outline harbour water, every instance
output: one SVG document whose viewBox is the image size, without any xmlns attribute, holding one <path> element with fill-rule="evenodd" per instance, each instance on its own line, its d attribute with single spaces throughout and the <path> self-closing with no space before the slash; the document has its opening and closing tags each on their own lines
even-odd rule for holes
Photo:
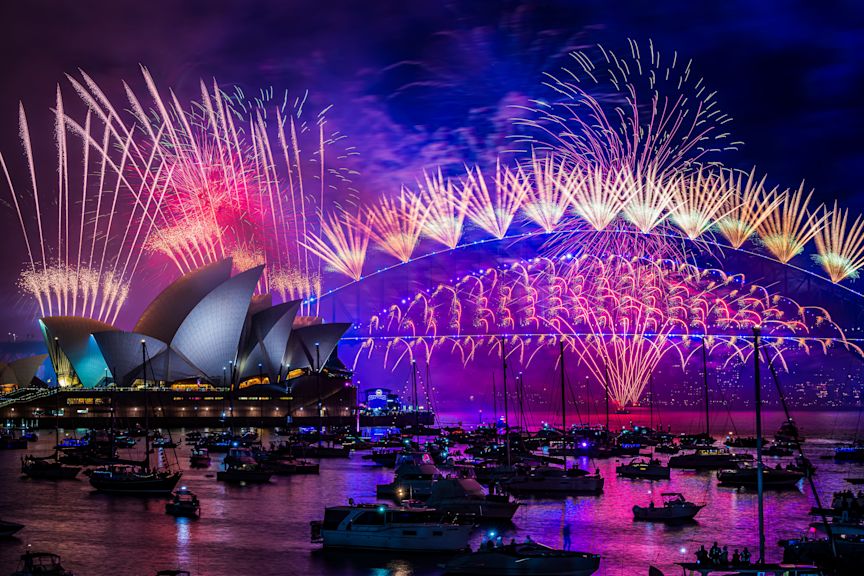
<svg viewBox="0 0 864 576">
<path fill-rule="evenodd" d="M 178 448 L 179 460 L 185 471 L 181 483 L 196 493 L 203 503 L 200 520 L 175 519 L 164 512 L 164 499 L 108 496 L 94 493 L 86 478 L 64 482 L 22 480 L 18 462 L 24 451 L 0 451 L 0 517 L 27 525 L 17 538 L 0 541 L 0 575 L 12 572 L 24 548 L 59 552 L 65 566 L 77 575 L 150 575 L 161 569 L 183 567 L 195 576 L 248 575 L 274 576 L 297 575 L 419 576 L 440 574 L 443 557 L 401 557 L 380 553 L 325 552 L 309 541 L 309 521 L 321 518 L 325 506 L 346 503 L 349 497 L 359 502 L 375 501 L 375 485 L 392 480 L 392 470 L 373 466 L 355 453 L 350 459 L 321 460 L 320 476 L 275 477 L 269 485 L 236 486 L 215 481 L 221 455 L 216 455 L 209 469 L 188 470 L 188 446 Z M 598 468 L 606 480 L 603 496 L 554 499 L 526 499 L 510 525 L 496 528 L 505 540 L 531 538 L 553 546 L 561 546 L 564 523 L 571 525 L 573 549 L 602 554 L 600 575 L 646 574 L 652 564 L 673 575 L 681 572 L 673 563 L 690 559 L 701 544 L 710 546 L 715 540 L 731 549 L 747 546 L 755 553 L 757 547 L 756 496 L 753 492 L 718 487 L 714 473 L 673 470 L 671 480 L 655 482 L 622 479 L 615 476 L 616 459 L 590 461 L 584 459 L 573 461 L 586 469 Z M 853 437 L 859 420 L 856 412 L 809 412 L 797 416 L 807 440 L 805 451 L 818 468 L 817 485 L 823 498 L 848 487 L 843 477 L 864 475 L 864 468 L 823 459 L 838 440 Z M 777 540 L 800 535 L 812 519 L 807 514 L 815 499 L 806 483 L 793 491 L 765 493 L 768 560 L 780 560 Z M 707 503 L 693 524 L 674 526 L 634 522 L 631 508 L 667 491 L 681 492 L 692 501 Z M 696 414 L 665 414 L 670 423 L 683 422 L 672 431 L 684 431 L 699 419 Z M 53 443 L 53 433 L 44 429 L 32 451 L 47 454 Z M 769 413 L 766 426 L 772 433 L 782 416 Z M 749 418 L 735 416 L 740 433 L 747 434 Z M 492 527 L 476 530 L 474 547 Z"/>
</svg>

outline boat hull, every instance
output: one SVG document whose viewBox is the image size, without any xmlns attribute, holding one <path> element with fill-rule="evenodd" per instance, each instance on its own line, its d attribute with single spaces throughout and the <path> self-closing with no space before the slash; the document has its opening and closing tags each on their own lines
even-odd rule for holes
<svg viewBox="0 0 864 576">
<path fill-rule="evenodd" d="M 661 467 L 645 469 L 632 468 L 625 466 L 619 466 L 616 470 L 617 474 L 625 478 L 636 479 L 659 480 L 666 480 L 670 479 L 670 469 L 667 467 Z"/>
<path fill-rule="evenodd" d="M 571 478 L 566 477 L 556 478 L 515 478 L 506 485 L 506 489 L 512 493 L 527 494 L 573 494 L 598 495 L 603 493 L 604 479 L 584 476 Z"/>
<path fill-rule="evenodd" d="M 495 550 L 491 551 L 481 551 L 452 559 L 445 567 L 445 574 L 458 575 L 489 575 L 499 576 L 520 575 L 543 576 L 588 576 L 598 571 L 600 559 L 597 555 L 572 552 L 551 551 L 543 555 L 531 556 L 512 554 L 502 551 Z"/>
<path fill-rule="evenodd" d="M 520 505 L 518 502 L 491 502 L 467 499 L 461 499 L 462 500 L 447 501 L 439 503 L 429 503 L 430 506 L 440 511 L 474 515 L 479 520 L 511 520 Z"/>
<path fill-rule="evenodd" d="M 171 494 L 179 481 L 181 474 L 177 473 L 166 477 L 154 478 L 128 479 L 117 480 L 90 476 L 90 483 L 92 487 L 101 492 L 115 494 L 140 495 Z"/>
<path fill-rule="evenodd" d="M 352 530 L 321 530 L 324 548 L 336 548 L 374 550 L 397 550 L 403 552 L 459 551 L 467 549 L 469 536 L 474 527 L 467 525 L 433 526 L 429 525 L 404 525 L 400 526 L 368 527 L 355 526 Z"/>
<path fill-rule="evenodd" d="M 253 483 L 267 483 L 271 480 L 272 473 L 267 471 L 238 471 L 229 470 L 225 471 L 219 471 L 216 476 L 218 481 L 240 483 L 238 482 Z"/>
<path fill-rule="evenodd" d="M 695 505 L 691 506 L 670 508 L 666 507 L 654 507 L 656 508 L 633 506 L 634 519 L 639 521 L 660 522 L 684 522 L 693 520 L 698 513 L 704 506 L 700 505 Z"/>
</svg>

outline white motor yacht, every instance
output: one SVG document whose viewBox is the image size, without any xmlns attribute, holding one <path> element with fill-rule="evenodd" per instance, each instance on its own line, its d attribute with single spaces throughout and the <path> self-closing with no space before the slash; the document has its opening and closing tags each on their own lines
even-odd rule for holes
<svg viewBox="0 0 864 576">
<path fill-rule="evenodd" d="M 408 552 L 456 551 L 468 549 L 468 541 L 474 526 L 473 518 L 426 508 L 406 508 L 372 504 L 326 507 L 323 521 L 311 522 L 312 542 L 323 543 L 325 548 L 343 548 L 377 550 L 396 550 Z"/>
</svg>

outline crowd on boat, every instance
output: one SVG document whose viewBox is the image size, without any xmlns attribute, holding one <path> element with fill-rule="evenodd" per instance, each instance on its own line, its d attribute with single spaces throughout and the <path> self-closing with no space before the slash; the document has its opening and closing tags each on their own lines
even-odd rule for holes
<svg viewBox="0 0 864 576">
<path fill-rule="evenodd" d="M 695 554 L 698 564 L 705 566 L 722 567 L 745 567 L 751 565 L 751 554 L 748 548 L 744 546 L 743 550 L 734 549 L 730 557 L 728 546 L 725 545 L 720 547 L 716 541 L 707 550 L 703 543 Z"/>
</svg>

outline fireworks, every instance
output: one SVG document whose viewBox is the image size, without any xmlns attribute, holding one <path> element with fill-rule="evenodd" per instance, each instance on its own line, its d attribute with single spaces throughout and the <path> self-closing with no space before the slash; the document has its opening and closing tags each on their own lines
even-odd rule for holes
<svg viewBox="0 0 864 576">
<path fill-rule="evenodd" d="M 857 278 L 859 269 L 864 265 L 864 219 L 859 215 L 851 225 L 847 226 L 849 211 L 840 209 L 836 200 L 833 209 L 827 213 L 824 226 L 819 228 L 814 238 L 819 253 L 813 257 L 821 265 L 834 283 L 839 282 L 847 278 Z"/>
<path fill-rule="evenodd" d="M 425 235 L 451 249 L 458 247 L 462 233 L 470 192 L 465 188 L 459 186 L 449 179 L 445 179 L 440 169 L 434 173 L 424 173 L 424 182 L 420 184 L 422 202 L 426 207 L 426 213 L 422 228 Z"/>
<path fill-rule="evenodd" d="M 363 232 L 364 224 L 344 214 L 340 217 L 331 217 L 322 222 L 321 229 L 322 236 L 310 235 L 307 239 L 308 243 L 307 248 L 339 272 L 356 280 L 361 279 L 369 241 L 369 236 Z"/>
<path fill-rule="evenodd" d="M 721 175 L 701 170 L 695 173 L 677 178 L 675 182 L 671 183 L 674 208 L 669 219 L 691 240 L 696 240 L 710 229 L 716 221 L 723 222 L 731 208 L 727 208 L 733 195 L 734 190 L 726 185 Z"/>
<path fill-rule="evenodd" d="M 528 139 L 533 146 L 554 150 L 575 164 L 601 167 L 605 170 L 629 169 L 632 173 L 665 175 L 670 172 L 683 170 L 721 150 L 736 148 L 737 142 L 727 142 L 729 135 L 721 128 L 732 119 L 718 110 L 714 93 L 707 90 L 702 80 L 693 74 L 690 62 L 680 61 L 677 54 L 662 56 L 649 41 L 645 52 L 637 42 L 630 40 L 627 53 L 621 54 L 599 46 L 599 59 L 583 51 L 570 53 L 575 65 L 571 68 L 564 68 L 560 77 L 549 76 L 545 83 L 558 99 L 551 102 L 537 101 L 532 116 L 518 122 L 534 132 Z"/>
<path fill-rule="evenodd" d="M 505 236 L 517 212 L 523 205 L 530 189 L 521 172 L 514 172 L 507 168 L 502 168 L 498 159 L 493 182 L 495 194 L 490 193 L 488 184 L 479 166 L 467 171 L 468 201 L 466 205 L 466 214 L 472 222 L 495 238 L 500 239 Z"/>
<path fill-rule="evenodd" d="M 392 306 L 369 322 L 367 339 L 360 351 L 370 357 L 378 341 L 386 341 L 384 361 L 392 363 L 413 355 L 412 348 L 422 345 L 427 356 L 432 348 L 457 353 L 464 363 L 476 358 L 479 349 L 498 349 L 501 337 L 525 365 L 543 348 L 564 339 L 595 379 L 608 387 L 611 397 L 620 405 L 637 402 L 652 371 L 666 354 L 674 354 L 682 366 L 686 365 L 694 339 L 710 334 L 712 348 L 730 360 L 746 361 L 751 348 L 745 340 L 756 324 L 762 326 L 766 343 L 782 363 L 782 352 L 816 344 L 826 347 L 830 341 L 845 342 L 842 331 L 824 310 L 804 307 L 788 299 L 773 295 L 761 286 L 746 284 L 741 276 L 730 276 L 721 271 L 655 260 L 584 256 L 567 261 L 540 259 L 464 277 L 452 285 L 442 285 L 430 294 L 420 292 L 403 306 Z M 395 357 L 390 354 L 397 345 L 403 350 Z"/>
<path fill-rule="evenodd" d="M 408 262 L 411 258 L 418 243 L 423 228 L 426 212 L 425 208 L 419 196 L 413 195 L 403 188 L 397 198 L 381 197 L 377 205 L 370 208 L 367 213 L 367 224 L 366 229 L 371 239 L 375 242 L 386 252 L 402 262 Z"/>
<path fill-rule="evenodd" d="M 764 186 L 765 176 L 757 182 L 754 170 L 749 173 L 745 182 L 742 173 L 736 176 L 731 172 L 723 179 L 732 192 L 726 207 L 726 213 L 718 220 L 716 225 L 719 231 L 735 249 L 739 249 L 759 228 L 762 224 L 785 198 L 785 193 L 778 193 L 776 189 L 766 193 Z"/>
<path fill-rule="evenodd" d="M 573 185 L 574 169 L 568 167 L 565 161 L 552 155 L 539 158 L 532 154 L 529 173 L 533 183 L 526 186 L 525 198 L 522 209 L 526 216 L 542 228 L 547 233 L 553 232 L 561 220 L 570 202 L 570 190 Z M 525 182 L 525 173 L 520 173 L 519 182 Z"/>
<path fill-rule="evenodd" d="M 758 230 L 761 241 L 767 249 L 782 263 L 787 263 L 795 256 L 803 251 L 804 247 L 816 234 L 824 218 L 817 213 L 808 211 L 808 206 L 813 194 L 812 190 L 805 198 L 803 182 L 796 192 L 792 193 L 787 191 L 784 197 L 775 210 L 771 211 L 759 226 Z"/>
</svg>

